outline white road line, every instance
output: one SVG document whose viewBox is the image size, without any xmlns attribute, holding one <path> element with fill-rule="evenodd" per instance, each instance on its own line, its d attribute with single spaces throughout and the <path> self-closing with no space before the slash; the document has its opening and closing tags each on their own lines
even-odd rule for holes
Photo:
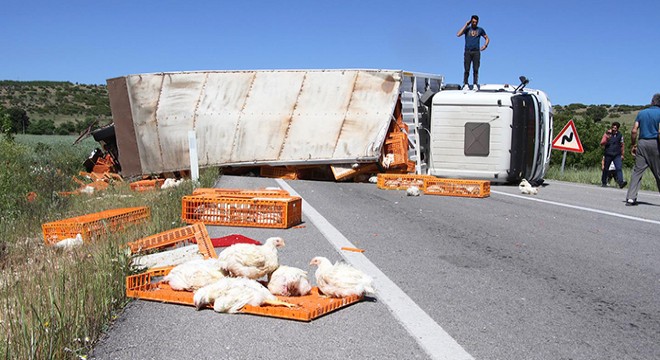
<svg viewBox="0 0 660 360">
<path fill-rule="evenodd" d="M 491 188 L 491 193 L 502 195 L 533 201 L 564 207 L 607 215 L 635 221 L 651 223 L 652 224 L 660 225 L 660 221 L 653 220 L 621 214 L 597 209 L 562 203 L 525 196 L 503 192 L 497 191 L 493 191 Z"/>
<path fill-rule="evenodd" d="M 308 203 L 303 198 L 302 203 L 303 211 L 306 216 L 348 262 L 373 277 L 378 299 L 385 304 L 411 335 L 432 359 L 453 360 L 474 360 L 474 358 L 425 312 L 401 289 L 364 255 L 360 253 L 341 251 L 341 247 L 356 247 L 350 241 Z M 299 196 L 296 191 L 283 180 L 277 179 L 278 184 L 292 195 Z"/>
</svg>

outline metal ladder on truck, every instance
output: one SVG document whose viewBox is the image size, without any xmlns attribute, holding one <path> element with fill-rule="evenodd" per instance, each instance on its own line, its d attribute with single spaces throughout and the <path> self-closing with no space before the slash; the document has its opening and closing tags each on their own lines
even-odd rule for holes
<svg viewBox="0 0 660 360">
<path fill-rule="evenodd" d="M 422 156 L 423 145 L 420 139 L 420 131 L 429 131 L 422 127 L 421 119 L 425 116 L 430 116 L 429 108 L 420 103 L 420 97 L 430 91 L 434 93 L 441 89 L 443 82 L 443 76 L 415 73 L 405 73 L 403 80 L 401 95 L 401 109 L 403 121 L 408 125 L 408 159 L 416 163 L 415 170 L 415 174 L 426 174 L 428 169 L 428 165 Z"/>
</svg>

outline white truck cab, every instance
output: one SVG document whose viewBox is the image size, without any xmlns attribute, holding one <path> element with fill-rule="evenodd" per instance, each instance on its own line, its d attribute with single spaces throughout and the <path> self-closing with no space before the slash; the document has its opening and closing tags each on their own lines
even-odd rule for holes
<svg viewBox="0 0 660 360">
<path fill-rule="evenodd" d="M 433 95 L 430 105 L 430 119 L 428 125 L 428 133 L 426 151 L 429 174 L 441 177 L 484 179 L 499 183 L 516 182 L 524 178 L 531 182 L 541 183 L 549 165 L 552 134 L 552 107 L 547 95 L 542 91 L 524 88 L 524 84 L 516 88 L 510 85 L 483 85 L 477 90 L 443 90 Z"/>
</svg>

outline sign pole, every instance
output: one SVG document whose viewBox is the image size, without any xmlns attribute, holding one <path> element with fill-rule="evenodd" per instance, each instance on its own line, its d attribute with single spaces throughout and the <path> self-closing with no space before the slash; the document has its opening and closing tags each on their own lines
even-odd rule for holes
<svg viewBox="0 0 660 360">
<path fill-rule="evenodd" d="M 561 169 L 560 175 L 563 177 L 564 169 L 567 153 L 567 151 L 564 151 L 563 154 Z"/>
<path fill-rule="evenodd" d="M 198 157 L 196 139 L 196 134 L 194 130 L 188 132 L 189 147 L 190 165 L 191 175 L 191 179 L 196 184 L 199 179 L 199 172 Z"/>
</svg>

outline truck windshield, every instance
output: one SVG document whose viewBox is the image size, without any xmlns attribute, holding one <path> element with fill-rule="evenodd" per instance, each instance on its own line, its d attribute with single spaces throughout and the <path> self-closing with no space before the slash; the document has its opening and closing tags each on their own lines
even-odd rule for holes
<svg viewBox="0 0 660 360">
<path fill-rule="evenodd" d="M 509 181 L 518 181 L 523 178 L 530 179 L 534 176 L 538 146 L 537 134 L 539 133 L 537 127 L 539 123 L 537 106 L 533 95 L 529 94 L 521 94 L 512 97 L 513 116 L 512 125 L 511 159 Z"/>
</svg>

